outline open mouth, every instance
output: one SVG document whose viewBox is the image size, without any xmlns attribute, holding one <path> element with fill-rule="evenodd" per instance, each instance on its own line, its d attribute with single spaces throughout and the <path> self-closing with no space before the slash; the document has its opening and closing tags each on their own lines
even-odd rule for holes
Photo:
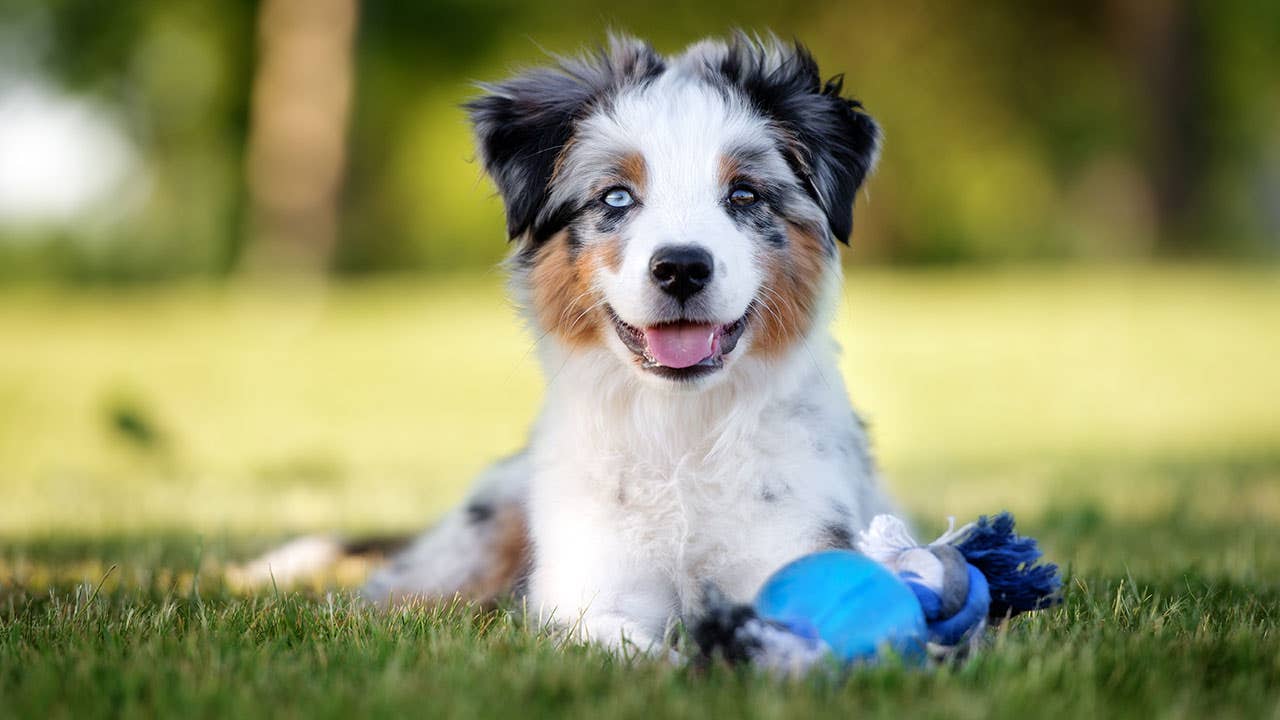
<svg viewBox="0 0 1280 720">
<path fill-rule="evenodd" d="M 721 324 L 684 320 L 662 323 L 641 328 L 630 325 L 621 320 L 611 308 L 607 308 L 617 333 L 625 345 L 638 357 L 642 368 L 668 379 L 687 380 L 710 374 L 723 367 L 724 359 L 736 346 L 745 328 L 748 314 L 731 323 Z"/>
</svg>

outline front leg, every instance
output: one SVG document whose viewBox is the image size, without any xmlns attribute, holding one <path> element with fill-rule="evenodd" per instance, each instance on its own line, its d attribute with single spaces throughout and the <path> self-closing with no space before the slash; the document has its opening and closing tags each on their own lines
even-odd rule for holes
<svg viewBox="0 0 1280 720">
<path fill-rule="evenodd" d="M 719 542 L 708 544 L 699 556 L 699 572 L 689 579 L 691 583 L 712 582 L 717 590 L 735 603 L 750 603 L 766 580 L 787 563 L 810 553 L 831 549 L 851 549 L 857 532 L 864 528 L 863 511 L 853 487 L 844 482 L 839 472 L 813 466 L 804 476 L 806 483 L 797 477 L 781 483 L 787 490 L 776 489 L 739 499 L 733 510 L 715 519 L 714 526 Z M 686 592 L 685 614 L 695 617 L 702 612 L 702 592 L 692 585 Z"/>
<path fill-rule="evenodd" d="M 662 655 L 665 651 L 664 633 L 678 606 L 674 586 L 669 577 L 637 560 L 633 548 L 628 548 L 605 523 L 596 522 L 586 513 L 573 518 L 558 512 L 555 521 L 541 525 L 536 531 L 535 563 L 529 585 L 531 605 L 538 610 L 541 622 L 556 625 L 571 641 L 595 643 L 617 652 Z"/>
</svg>

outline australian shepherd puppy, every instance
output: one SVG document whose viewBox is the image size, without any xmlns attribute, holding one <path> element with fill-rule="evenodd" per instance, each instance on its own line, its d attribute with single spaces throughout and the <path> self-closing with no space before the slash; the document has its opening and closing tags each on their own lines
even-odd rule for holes
<svg viewBox="0 0 1280 720">
<path fill-rule="evenodd" d="M 484 167 L 502 195 L 511 241 L 511 287 L 527 313 L 547 381 L 546 398 L 525 450 L 482 474 L 467 501 L 373 575 L 362 593 L 379 604 L 409 597 L 462 595 L 483 600 L 508 592 L 527 594 L 528 606 L 582 639 L 614 646 L 660 647 L 670 623 L 695 614 L 711 588 L 733 600 L 748 601 L 767 576 L 792 558 L 821 549 L 846 547 L 875 514 L 891 510 L 879 487 L 862 424 L 849 404 L 827 324 L 841 282 L 839 244 L 849 242 L 855 194 L 876 162 L 879 130 L 857 101 L 842 97 L 840 76 L 825 82 L 804 47 L 739 35 L 727 42 L 702 41 L 671 57 L 638 40 L 614 37 L 604 50 L 493 84 L 467 105 Z"/>
</svg>

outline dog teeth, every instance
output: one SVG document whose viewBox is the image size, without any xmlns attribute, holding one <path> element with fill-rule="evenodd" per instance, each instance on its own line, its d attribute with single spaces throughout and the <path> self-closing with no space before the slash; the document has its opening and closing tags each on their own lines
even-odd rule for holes
<svg viewBox="0 0 1280 720">
<path fill-rule="evenodd" d="M 690 367 L 721 367 L 723 364 L 723 354 L 718 354 L 709 357 Z M 672 369 L 658 362 L 646 353 L 642 358 L 641 368 L 646 369 L 663 368 Z"/>
</svg>

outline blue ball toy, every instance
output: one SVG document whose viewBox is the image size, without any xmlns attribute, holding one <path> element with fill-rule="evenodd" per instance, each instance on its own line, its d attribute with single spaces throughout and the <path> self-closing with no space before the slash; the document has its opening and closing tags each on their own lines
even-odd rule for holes
<svg viewBox="0 0 1280 720">
<path fill-rule="evenodd" d="M 927 635 L 925 616 L 913 592 L 902 580 L 875 561 L 861 554 L 845 550 L 831 550 L 808 555 L 789 563 L 769 578 L 756 596 L 753 607 L 760 618 L 775 623 L 802 637 L 822 640 L 837 659 L 843 662 L 870 660 L 887 650 L 913 662 L 923 660 Z"/>
<path fill-rule="evenodd" d="M 1004 513 L 946 532 L 928 546 L 916 543 L 903 521 L 890 515 L 879 515 L 859 537 L 856 550 L 825 550 L 791 561 L 765 581 L 751 605 L 734 605 L 710 590 L 705 615 L 691 630 L 704 662 L 714 657 L 792 673 L 810 668 L 823 660 L 845 666 L 876 661 L 890 653 L 908 663 L 922 664 L 929 658 L 957 657 L 976 645 L 986 628 L 1021 613 L 1056 604 L 1060 580 L 1055 564 L 1037 564 L 1041 553 L 1035 540 L 1016 535 L 1012 515 Z"/>
</svg>

